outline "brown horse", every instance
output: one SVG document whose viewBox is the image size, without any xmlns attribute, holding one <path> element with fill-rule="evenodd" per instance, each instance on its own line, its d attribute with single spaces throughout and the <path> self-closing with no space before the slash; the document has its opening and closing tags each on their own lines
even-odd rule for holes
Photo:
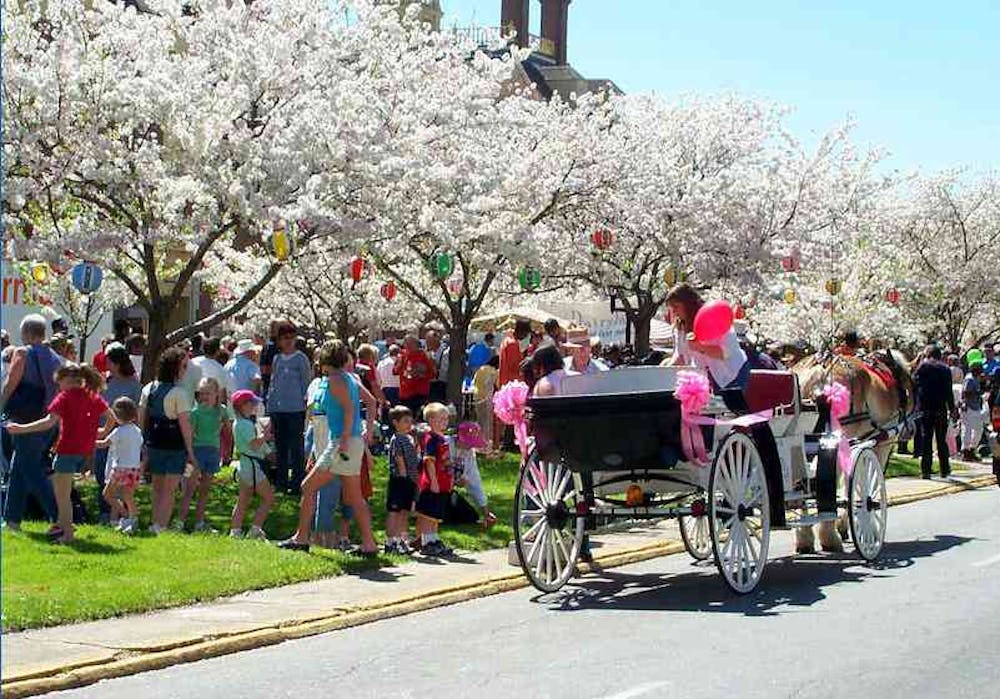
<svg viewBox="0 0 1000 699">
<path fill-rule="evenodd" d="M 849 439 L 860 439 L 883 428 L 901 424 L 914 409 L 914 385 L 909 369 L 909 361 L 898 351 L 890 350 L 865 359 L 856 356 L 833 353 L 810 355 L 791 368 L 799 379 L 801 394 L 804 398 L 815 398 L 828 383 L 837 382 L 847 387 L 851 396 L 851 410 L 842 423 L 843 434 Z M 842 535 L 847 531 L 846 515 L 842 515 L 836 528 L 833 522 L 819 523 L 819 542 L 825 551 L 843 551 Z M 796 530 L 797 552 L 814 552 L 812 527 L 801 527 Z M 895 439 L 881 441 L 875 446 L 876 453 L 884 469 L 896 443 Z"/>
</svg>

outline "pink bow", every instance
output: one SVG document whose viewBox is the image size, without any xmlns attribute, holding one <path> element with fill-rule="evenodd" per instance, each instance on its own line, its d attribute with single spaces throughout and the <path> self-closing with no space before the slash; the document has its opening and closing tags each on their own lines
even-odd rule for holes
<svg viewBox="0 0 1000 699">
<path fill-rule="evenodd" d="M 823 394 L 830 408 L 831 424 L 833 430 L 840 433 L 840 439 L 838 447 L 838 466 L 845 476 L 850 476 L 852 470 L 851 451 L 849 442 L 842 432 L 841 419 L 850 412 L 851 400 L 850 390 L 841 383 L 834 382 L 824 387 Z"/>
<path fill-rule="evenodd" d="M 518 381 L 513 381 L 506 384 L 494 394 L 493 401 L 495 416 L 504 423 L 514 427 L 515 438 L 521 451 L 522 457 L 526 459 L 528 454 L 528 438 L 527 423 L 524 415 L 529 389 L 525 383 Z"/>
<path fill-rule="evenodd" d="M 678 372 L 674 396 L 681 406 L 682 423 L 681 430 L 681 443 L 686 460 L 702 465 L 708 462 L 707 453 L 700 425 L 704 423 L 699 418 L 702 411 L 711 398 L 710 384 L 706 376 L 697 372 L 683 370 Z"/>
</svg>

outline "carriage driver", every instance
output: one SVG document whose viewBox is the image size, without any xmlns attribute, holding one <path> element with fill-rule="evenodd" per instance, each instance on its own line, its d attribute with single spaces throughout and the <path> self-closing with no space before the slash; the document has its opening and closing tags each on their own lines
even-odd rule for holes
<svg viewBox="0 0 1000 699">
<path fill-rule="evenodd" d="M 723 396 L 729 410 L 744 412 L 747 408 L 743 392 L 749 380 L 750 368 L 746 353 L 741 347 L 736 333 L 732 327 L 720 339 L 709 342 L 697 342 L 692 333 L 694 318 L 704 302 L 696 290 L 685 282 L 672 288 L 665 299 L 674 319 L 674 354 L 666 363 L 670 365 L 690 364 L 706 370 L 714 390 L 725 389 L 740 389 L 739 391 L 727 390 Z"/>
</svg>

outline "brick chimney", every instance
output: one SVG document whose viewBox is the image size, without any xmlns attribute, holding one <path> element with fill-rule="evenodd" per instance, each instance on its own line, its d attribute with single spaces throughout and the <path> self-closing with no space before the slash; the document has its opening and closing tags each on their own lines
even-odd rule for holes
<svg viewBox="0 0 1000 699">
<path fill-rule="evenodd" d="M 572 0 L 540 0 L 542 6 L 541 35 L 547 52 L 560 65 L 567 64 L 567 46 L 568 6 Z"/>
<path fill-rule="evenodd" d="M 501 15 L 501 24 L 504 34 L 516 33 L 516 44 L 521 47 L 527 47 L 529 42 L 529 6 L 530 0 L 502 0 Z"/>
</svg>

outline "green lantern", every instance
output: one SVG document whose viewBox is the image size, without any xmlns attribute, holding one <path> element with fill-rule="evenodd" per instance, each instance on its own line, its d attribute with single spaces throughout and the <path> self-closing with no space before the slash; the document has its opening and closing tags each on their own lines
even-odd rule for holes
<svg viewBox="0 0 1000 699">
<path fill-rule="evenodd" d="M 538 289 L 541 284 L 541 273 L 537 268 L 527 266 L 520 268 L 518 274 L 518 280 L 521 287 L 524 291 L 532 292 Z"/>
<path fill-rule="evenodd" d="M 454 269 L 454 260 L 451 254 L 445 253 L 437 253 L 430 258 L 430 269 L 433 275 L 437 278 L 443 280 L 451 276 Z"/>
</svg>

